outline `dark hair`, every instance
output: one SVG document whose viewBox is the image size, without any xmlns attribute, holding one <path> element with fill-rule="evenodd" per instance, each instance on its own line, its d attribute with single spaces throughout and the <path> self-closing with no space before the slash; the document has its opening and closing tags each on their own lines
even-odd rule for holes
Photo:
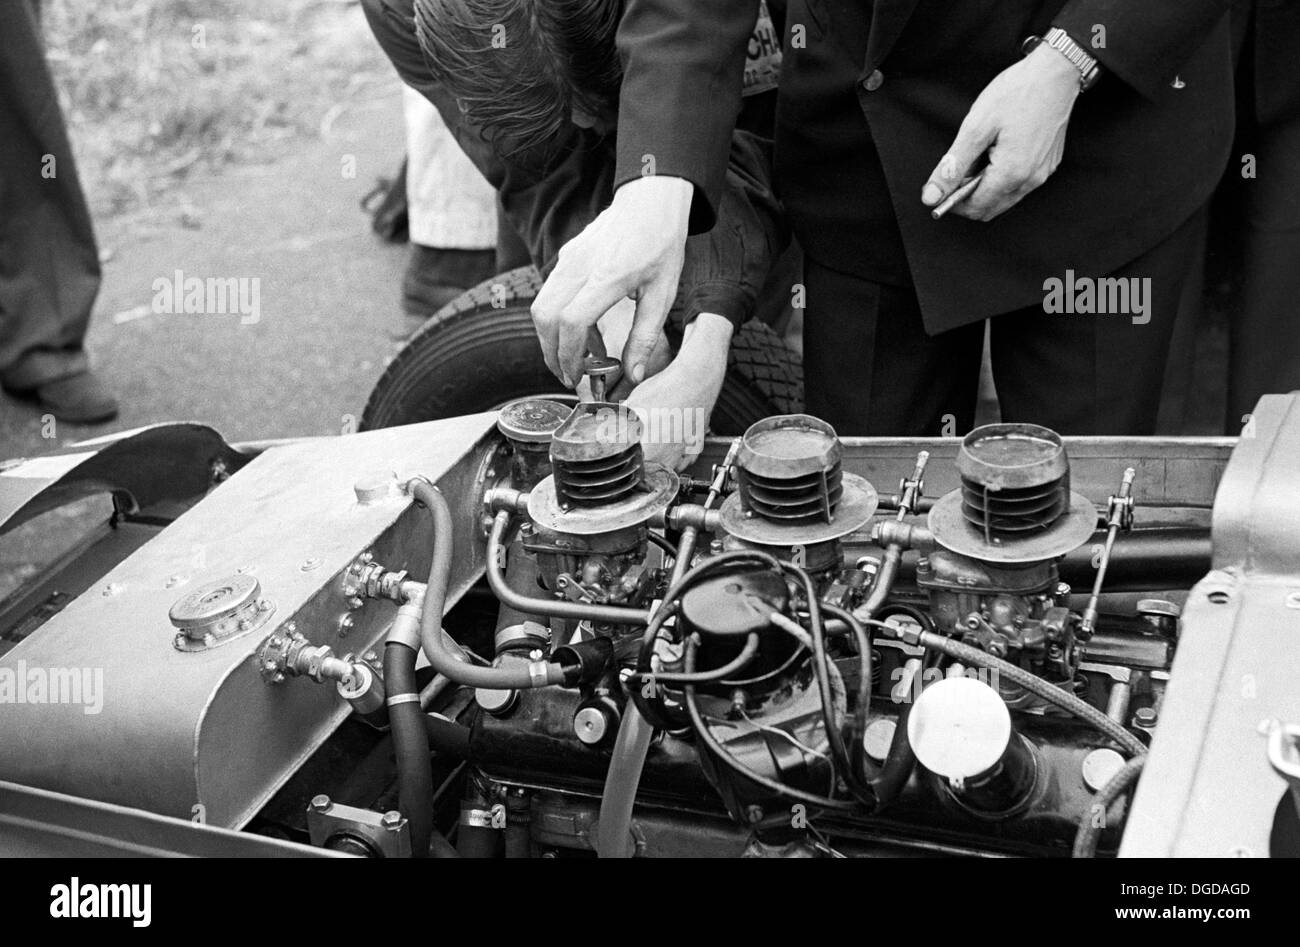
<svg viewBox="0 0 1300 947">
<path fill-rule="evenodd" d="M 434 75 L 448 87 L 463 112 L 503 156 L 545 154 L 560 139 L 576 109 L 597 117 L 616 109 L 622 71 L 614 39 L 623 10 L 623 0 L 414 0 L 416 38 Z"/>
</svg>

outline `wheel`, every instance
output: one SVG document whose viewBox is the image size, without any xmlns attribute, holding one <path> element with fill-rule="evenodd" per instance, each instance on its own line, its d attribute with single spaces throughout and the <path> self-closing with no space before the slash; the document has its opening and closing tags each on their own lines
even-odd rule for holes
<svg viewBox="0 0 1300 947">
<path fill-rule="evenodd" d="M 534 267 L 521 267 L 479 285 L 436 312 L 406 343 L 374 386 L 361 417 L 362 431 L 487 411 L 515 398 L 552 394 L 560 387 L 544 364 L 529 310 L 542 281 Z M 802 376 L 798 359 L 768 326 L 751 320 L 733 337 L 725 380 L 711 419 L 711 430 L 718 435 L 736 435 L 764 416 L 801 412 L 803 397 Z"/>
</svg>

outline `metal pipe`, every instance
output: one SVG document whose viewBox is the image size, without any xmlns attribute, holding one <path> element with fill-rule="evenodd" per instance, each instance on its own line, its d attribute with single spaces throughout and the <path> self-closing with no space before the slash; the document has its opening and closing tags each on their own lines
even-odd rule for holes
<svg viewBox="0 0 1300 947">
<path fill-rule="evenodd" d="M 1130 528 L 1132 523 L 1132 486 L 1137 472 L 1131 467 L 1125 470 L 1118 495 L 1110 498 L 1108 517 L 1108 528 L 1104 547 L 1096 573 L 1089 602 L 1083 613 L 1078 632 L 1079 636 L 1085 640 L 1092 636 L 1098 616 L 1098 604 L 1115 541 L 1120 530 Z"/>
<path fill-rule="evenodd" d="M 1120 726 L 1126 725 L 1131 700 L 1132 688 L 1130 682 L 1117 680 L 1112 683 L 1108 695 L 1106 715 Z"/>
<path fill-rule="evenodd" d="M 481 667 L 461 662 L 444 646 L 442 624 L 452 553 L 452 519 L 445 497 L 425 480 L 413 480 L 409 486 L 413 496 L 429 510 L 434 520 L 434 551 L 429 580 L 425 590 L 420 629 L 420 640 L 427 659 L 435 671 L 458 683 L 474 687 L 503 690 L 533 687 L 563 683 L 566 675 L 558 663 L 538 661 L 511 667 Z M 492 574 L 493 555 L 504 556 L 501 551 L 494 552 L 489 540 L 489 578 Z M 503 531 L 510 514 L 502 510 L 496 521 Z M 498 535 L 496 549 L 502 549 Z"/>
<path fill-rule="evenodd" d="M 1028 690 L 1043 699 L 1092 725 L 1134 756 L 1145 754 L 1148 749 L 1138 738 L 1091 705 L 1036 675 L 979 649 L 930 632 L 921 632 L 916 635 L 903 635 L 904 640 L 914 637 L 915 642 L 928 649 L 940 652 L 964 663 L 992 669 L 1007 680 Z"/>
<path fill-rule="evenodd" d="M 693 523 L 683 529 L 672 573 L 668 583 L 670 588 L 677 584 L 690 566 L 699 534 L 699 527 Z M 721 493 L 741 445 L 741 438 L 733 440 L 726 456 L 717 469 L 702 507 L 706 518 L 713 504 Z"/>
<path fill-rule="evenodd" d="M 586 620 L 617 625 L 647 625 L 651 617 L 648 610 L 617 606 L 569 602 L 522 595 L 509 587 L 504 574 L 504 562 L 506 557 L 504 540 L 512 515 L 503 509 L 495 515 L 488 539 L 486 573 L 489 586 L 500 602 L 520 612 L 578 621 Z"/>
</svg>

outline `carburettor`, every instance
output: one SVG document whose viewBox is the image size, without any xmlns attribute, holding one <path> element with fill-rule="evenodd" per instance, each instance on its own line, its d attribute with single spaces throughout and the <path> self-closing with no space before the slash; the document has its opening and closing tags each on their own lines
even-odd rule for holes
<svg viewBox="0 0 1300 947">
<path fill-rule="evenodd" d="M 1097 526 L 1097 513 L 1090 500 L 1071 490 L 1069 460 L 1060 437 L 1046 428 L 1025 424 L 1005 424 L 982 427 L 964 438 L 956 461 L 962 487 L 941 498 L 929 513 L 928 524 L 937 548 L 917 561 L 917 586 L 929 593 L 930 612 L 940 633 L 960 639 L 1051 679 L 1069 679 L 1077 661 L 1074 649 L 1076 624 L 1068 607 L 1070 588 L 1059 581 L 1057 559 L 1088 541 Z"/>
</svg>

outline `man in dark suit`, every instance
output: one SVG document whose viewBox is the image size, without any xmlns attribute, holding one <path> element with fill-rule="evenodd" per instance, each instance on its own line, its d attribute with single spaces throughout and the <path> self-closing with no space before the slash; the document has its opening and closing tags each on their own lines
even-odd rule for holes
<svg viewBox="0 0 1300 947">
<path fill-rule="evenodd" d="M 1300 3 L 1289 0 L 1238 0 L 1232 12 L 1234 45 L 1238 51 L 1237 92 L 1237 144 L 1225 178 L 1216 223 L 1221 225 L 1210 247 L 1222 258 L 1213 262 L 1225 266 L 1236 275 L 1239 291 L 1229 315 L 1230 342 L 1227 429 L 1232 434 L 1242 429 L 1262 394 L 1300 389 L 1300 235 L 1300 72 L 1295 61 L 1300 49 Z"/>
<path fill-rule="evenodd" d="M 1231 65 L 1224 0 L 875 0 L 796 0 L 789 8 L 777 138 L 777 183 L 806 254 L 805 372 L 809 407 L 848 433 L 954 434 L 972 421 L 984 319 L 992 317 L 994 368 L 1004 415 L 1079 433 L 1149 433 L 1154 426 L 1165 352 L 1181 287 L 1197 246 L 1205 203 L 1226 162 L 1231 135 Z M 676 264 L 688 222 L 707 225 L 719 159 L 716 129 L 728 127 L 735 109 L 737 39 L 754 15 L 749 0 L 631 0 L 619 34 L 624 63 L 615 201 L 561 259 L 534 307 L 544 351 L 564 369 L 581 355 L 580 331 L 619 297 L 638 298 L 638 339 L 647 338 L 661 316 L 664 277 Z M 982 183 L 943 220 L 930 213 L 974 173 Z M 1102 290 L 1131 293 L 1115 312 L 1098 313 Z M 1030 36 L 1044 38 L 1028 55 L 1021 48 Z M 655 175 L 640 173 L 648 155 Z"/>
</svg>

